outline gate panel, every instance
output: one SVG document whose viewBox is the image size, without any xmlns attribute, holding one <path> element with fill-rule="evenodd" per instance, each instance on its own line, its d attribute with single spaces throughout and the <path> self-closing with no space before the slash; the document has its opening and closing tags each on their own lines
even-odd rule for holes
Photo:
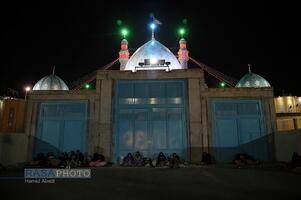
<svg viewBox="0 0 301 200">
<path fill-rule="evenodd" d="M 175 152 L 186 159 L 187 147 L 186 118 L 185 112 L 186 108 L 185 89 L 186 91 L 185 80 L 174 80 L 150 81 L 148 80 L 144 81 L 117 81 L 115 98 L 114 119 L 115 151 L 115 159 L 118 159 L 130 152 L 140 151 L 146 156 L 151 157 L 161 151 L 168 154 Z M 124 114 L 125 110 L 128 114 Z"/>
<path fill-rule="evenodd" d="M 215 156 L 218 161 L 229 161 L 233 160 L 235 154 L 240 153 L 246 153 L 251 155 L 257 159 L 264 160 L 268 160 L 267 150 L 268 152 L 268 143 L 264 123 L 264 118 L 261 106 L 261 100 L 213 100 L 211 104 L 213 109 L 213 146 Z"/>
<path fill-rule="evenodd" d="M 85 153 L 86 147 L 86 141 L 87 133 L 86 135 L 87 117 L 87 102 L 83 101 L 77 102 L 72 101 L 68 102 L 66 101 L 62 102 L 56 101 L 50 102 L 44 102 L 40 104 L 39 114 L 38 125 L 35 144 L 34 149 L 34 154 L 41 152 L 47 153 L 48 152 L 58 153 L 66 151 L 77 150 L 77 149 Z"/>
<path fill-rule="evenodd" d="M 63 148 L 62 146 L 63 151 L 67 151 L 67 152 L 78 149 L 81 150 L 85 149 L 84 148 L 83 144 L 84 138 L 83 129 L 84 125 L 82 121 L 65 121 L 64 126 L 64 132 L 63 137 L 64 135 L 63 142 Z"/>
</svg>

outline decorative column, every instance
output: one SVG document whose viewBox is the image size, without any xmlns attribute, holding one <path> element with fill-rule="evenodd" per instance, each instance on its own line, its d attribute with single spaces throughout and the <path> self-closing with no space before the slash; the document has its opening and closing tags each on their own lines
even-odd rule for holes
<svg viewBox="0 0 301 200">
<path fill-rule="evenodd" d="M 129 59 L 128 43 L 129 42 L 125 39 L 124 38 L 121 42 L 121 48 L 119 52 L 119 58 L 120 66 L 120 70 L 125 70 L 125 65 L 126 67 L 127 62 Z"/>
<path fill-rule="evenodd" d="M 188 65 L 189 56 L 189 52 L 186 47 L 186 41 L 183 37 L 181 40 L 180 38 L 179 44 L 180 48 L 178 52 L 178 59 L 181 65 L 184 69 L 187 69 Z"/>
</svg>

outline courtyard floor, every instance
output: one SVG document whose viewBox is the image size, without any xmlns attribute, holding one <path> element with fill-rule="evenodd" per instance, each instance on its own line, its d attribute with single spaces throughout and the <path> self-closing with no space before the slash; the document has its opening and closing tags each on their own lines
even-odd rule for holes
<svg viewBox="0 0 301 200">
<path fill-rule="evenodd" d="M 41 200 L 48 199 L 56 200 L 71 199 L 120 199 L 124 200 L 145 199 L 160 200 L 179 199 L 183 200 L 192 199 L 238 199 L 242 200 L 251 199 L 291 199 L 301 199 L 301 173 L 297 171 L 285 171 L 277 169 L 240 168 L 225 166 L 213 166 L 193 167 L 176 169 L 130 168 L 111 167 L 105 168 L 93 169 L 92 174 L 92 179 L 86 180 L 57 180 L 53 183 L 44 184 L 24 183 L 24 179 L 20 178 L 23 173 L 17 172 L 0 177 L 0 187 L 1 199 L 24 199 L 37 199 Z"/>
</svg>

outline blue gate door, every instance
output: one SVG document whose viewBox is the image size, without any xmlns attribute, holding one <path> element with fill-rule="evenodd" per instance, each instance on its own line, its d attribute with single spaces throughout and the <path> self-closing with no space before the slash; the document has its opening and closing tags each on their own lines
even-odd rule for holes
<svg viewBox="0 0 301 200">
<path fill-rule="evenodd" d="M 213 149 L 215 157 L 218 161 L 229 161 L 233 160 L 235 154 L 240 153 L 246 153 L 260 160 L 268 160 L 268 144 L 261 103 L 259 100 L 213 100 L 211 104 L 213 113 L 212 123 L 213 125 Z"/>
<path fill-rule="evenodd" d="M 161 151 L 167 154 L 175 152 L 186 159 L 187 147 L 186 118 L 185 111 L 185 81 L 181 80 L 173 81 L 169 80 L 167 81 L 117 81 L 115 99 L 115 107 L 114 111 L 115 117 L 114 127 L 115 143 L 115 159 L 118 159 L 130 152 L 141 151 L 145 157 L 152 157 Z"/>
<path fill-rule="evenodd" d="M 68 152 L 72 150 L 79 150 L 85 153 L 86 147 L 86 135 L 87 113 L 87 102 L 56 102 L 44 102 L 40 104 L 38 126 L 34 150 L 34 154 L 41 152 L 47 153 L 48 152 L 52 152 L 57 153 L 66 151 Z"/>
</svg>

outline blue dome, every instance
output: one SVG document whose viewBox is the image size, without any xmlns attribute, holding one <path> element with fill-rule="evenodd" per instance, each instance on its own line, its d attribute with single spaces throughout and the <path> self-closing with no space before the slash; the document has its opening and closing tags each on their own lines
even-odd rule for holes
<svg viewBox="0 0 301 200">
<path fill-rule="evenodd" d="M 244 75 L 236 85 L 236 87 L 252 87 L 256 88 L 265 87 L 271 87 L 271 84 L 270 86 L 269 82 L 259 75 L 251 72 L 249 72 L 245 75 Z"/>
<path fill-rule="evenodd" d="M 135 71 L 135 67 L 139 66 L 139 62 L 144 62 L 144 59 L 157 60 L 163 60 L 163 58 L 166 62 L 170 62 L 169 66 L 170 70 L 177 69 L 183 69 L 179 62 L 173 53 L 166 47 L 159 42 L 154 39 L 146 43 L 138 49 L 135 52 L 130 58 L 127 63 L 125 67 L 125 70 Z"/>
<path fill-rule="evenodd" d="M 44 77 L 40 80 L 34 85 L 33 90 L 69 90 L 68 86 L 67 86 L 63 80 L 54 74 L 52 74 Z"/>
</svg>

